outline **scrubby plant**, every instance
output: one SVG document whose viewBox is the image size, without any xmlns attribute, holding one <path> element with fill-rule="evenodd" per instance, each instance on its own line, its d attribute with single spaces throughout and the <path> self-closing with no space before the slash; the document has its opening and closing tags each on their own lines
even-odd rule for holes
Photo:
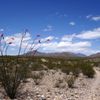
<svg viewBox="0 0 100 100">
<path fill-rule="evenodd" d="M 59 78 L 60 79 L 56 80 L 56 82 L 54 86 L 54 87 L 59 88 L 64 88 L 65 87 L 64 80 Z"/>
<path fill-rule="evenodd" d="M 36 73 L 34 72 L 31 77 L 32 77 L 36 85 L 39 85 L 44 75 L 44 73 L 42 72 L 38 72 Z"/>
<path fill-rule="evenodd" d="M 73 88 L 74 87 L 74 83 L 76 79 L 77 78 L 73 75 L 69 75 L 69 77 L 68 75 L 66 80 L 69 88 Z"/>
<path fill-rule="evenodd" d="M 21 82 L 22 81 L 26 78 L 28 70 L 27 67 L 28 69 L 27 65 L 28 66 L 26 62 L 24 62 L 23 58 L 20 57 L 20 54 L 23 40 L 26 34 L 26 30 L 25 33 L 22 34 L 22 36 L 19 49 L 18 54 L 16 57 L 16 59 L 12 59 L 12 58 L 7 56 L 7 51 L 9 47 L 12 43 L 14 39 L 15 38 L 9 38 L 9 39 L 5 41 L 4 38 L 3 34 L 1 35 L 0 40 L 0 45 L 1 59 L 2 65 L 1 63 L 0 70 L 0 81 L 2 82 L 2 86 L 3 86 L 8 96 L 12 99 L 14 99 L 17 92 L 17 90 Z M 19 59 L 21 58 L 23 62 L 22 64 Z"/>
<path fill-rule="evenodd" d="M 29 56 L 25 54 L 26 51 L 34 51 L 34 40 L 33 41 L 33 42 L 30 47 L 29 46 L 28 48 L 29 44 L 26 45 L 24 49 L 24 55 L 22 57 L 21 54 L 23 42 L 27 32 L 29 31 L 27 30 L 26 29 L 24 33 L 22 33 L 22 36 L 20 42 L 18 53 L 18 55 L 14 56 L 16 57 L 10 56 L 9 57 L 7 53 L 8 49 L 13 42 L 14 40 L 14 38 L 12 37 L 7 40 L 5 40 L 4 35 L 5 34 L 0 34 L 0 54 L 1 52 L 0 61 L 0 81 L 2 82 L 2 86 L 3 86 L 8 96 L 12 99 L 14 99 L 16 96 L 16 94 L 18 90 L 18 88 L 21 82 L 25 80 L 29 75 L 30 72 L 29 67 L 28 67 L 31 62 L 30 62 L 31 57 L 28 57 L 28 63 L 27 60 L 27 56 Z M 39 45 L 41 43 L 39 39 L 38 41 Z M 40 36 L 38 34 L 36 39 Z M 33 55 L 34 56 L 36 52 Z M 36 51 L 37 51 L 37 49 L 35 50 Z M 47 41 L 49 41 L 48 39 Z"/>
<path fill-rule="evenodd" d="M 81 64 L 83 74 L 90 78 L 93 78 L 95 73 L 94 68 L 93 70 L 93 66 L 91 66 L 90 62 L 84 62 L 83 64 L 82 62 L 82 66 Z"/>
</svg>

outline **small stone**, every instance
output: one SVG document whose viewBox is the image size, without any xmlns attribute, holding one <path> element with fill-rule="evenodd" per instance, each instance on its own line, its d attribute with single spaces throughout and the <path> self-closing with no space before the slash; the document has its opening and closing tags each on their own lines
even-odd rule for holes
<svg viewBox="0 0 100 100">
<path fill-rule="evenodd" d="M 26 98 L 30 100 L 32 98 L 29 96 Z"/>
<path fill-rule="evenodd" d="M 77 95 L 75 95 L 75 98 L 79 98 L 79 96 Z"/>
<path fill-rule="evenodd" d="M 43 94 L 41 97 L 41 100 L 46 100 L 46 98 Z"/>
</svg>

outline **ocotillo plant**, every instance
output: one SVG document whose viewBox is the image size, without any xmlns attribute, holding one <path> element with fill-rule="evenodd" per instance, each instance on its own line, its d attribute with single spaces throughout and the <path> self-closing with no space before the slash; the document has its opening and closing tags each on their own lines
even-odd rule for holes
<svg viewBox="0 0 100 100">
<path fill-rule="evenodd" d="M 26 79 L 29 69 L 28 66 L 29 66 L 29 62 L 26 62 L 24 58 L 28 55 L 21 56 L 22 52 L 21 53 L 24 37 L 25 39 L 26 34 L 28 31 L 29 30 L 25 30 L 25 31 L 22 35 L 20 42 L 18 53 L 16 57 L 14 57 L 8 56 L 7 51 L 9 50 L 7 49 L 11 47 L 10 46 L 13 42 L 14 41 L 14 37 L 11 38 L 5 41 L 4 34 L 0 34 L 0 51 L 1 55 L 0 60 L 0 81 L 2 82 L 2 86 L 3 86 L 8 96 L 12 99 L 16 98 L 16 94 L 18 90 L 18 88 L 21 82 Z M 22 53 L 26 53 L 26 51 L 34 51 L 34 49 L 37 44 L 41 44 L 41 40 L 39 38 L 39 41 L 38 38 L 39 37 L 41 36 L 39 35 L 37 35 L 35 40 L 33 40 L 33 43 L 29 46 L 29 44 L 26 45 L 24 49 L 24 52 Z M 36 48 L 34 54 L 33 57 L 37 51 L 40 48 Z M 36 45 L 34 41 L 36 40 L 38 40 L 38 41 L 37 41 Z M 50 40 L 47 40 L 44 42 L 48 41 Z"/>
</svg>

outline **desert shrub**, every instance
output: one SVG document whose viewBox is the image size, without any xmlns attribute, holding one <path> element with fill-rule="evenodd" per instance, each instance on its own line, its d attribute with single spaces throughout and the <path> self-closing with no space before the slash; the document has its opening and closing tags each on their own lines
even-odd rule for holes
<svg viewBox="0 0 100 100">
<path fill-rule="evenodd" d="M 39 70 L 36 74 L 36 72 L 33 73 L 31 77 L 32 77 L 36 85 L 39 85 L 44 75 L 44 73 L 43 72 L 39 72 Z"/>
<path fill-rule="evenodd" d="M 26 29 L 24 33 L 22 33 L 22 36 L 20 42 L 19 48 L 18 50 L 18 54 L 15 56 L 8 56 L 7 51 L 11 44 L 13 43 L 14 39 L 13 37 L 8 39 L 10 41 L 6 41 L 3 34 L 0 34 L 0 54 L 1 52 L 0 61 L 0 81 L 2 82 L 2 86 L 3 86 L 8 96 L 12 99 L 14 99 L 16 96 L 17 91 L 19 86 L 21 82 L 25 80 L 26 78 L 30 76 L 29 73 L 30 73 L 29 64 L 31 63 L 32 59 L 34 56 L 33 54 L 33 57 L 31 57 L 27 55 L 26 55 L 25 51 L 31 50 L 33 53 L 34 49 L 34 45 L 33 47 L 34 40 L 33 39 L 33 43 L 32 43 L 30 48 L 27 48 L 29 44 L 28 43 L 24 49 L 24 52 L 22 49 L 23 42 L 27 32 L 27 31 Z M 23 51 L 23 55 L 21 56 L 22 51 Z M 37 43 L 40 43 L 40 39 L 39 42 Z M 39 36 L 38 34 L 37 38 Z M 1 42 L 2 41 L 4 42 Z"/>
<path fill-rule="evenodd" d="M 62 72 L 66 73 L 67 75 L 71 72 L 72 72 L 74 76 L 78 77 L 79 73 L 82 72 L 82 73 L 90 78 L 93 78 L 95 73 L 94 68 L 93 70 L 93 65 L 88 61 L 81 60 L 77 59 L 79 60 L 73 60 L 69 62 L 71 63 L 68 63 L 68 61 L 62 63 L 62 67 L 61 68 Z"/>
<path fill-rule="evenodd" d="M 43 66 L 41 66 L 41 63 L 35 62 L 30 66 L 32 66 L 31 69 L 32 71 L 36 71 L 43 70 Z"/>
<path fill-rule="evenodd" d="M 73 75 L 69 75 L 66 80 L 67 83 L 69 88 L 73 88 L 74 87 L 74 83 L 76 79 L 77 78 Z"/>
<path fill-rule="evenodd" d="M 63 83 L 63 79 L 58 79 L 55 84 L 56 89 L 57 88 L 60 88 L 62 83 Z"/>
<path fill-rule="evenodd" d="M 7 94 L 11 99 L 15 98 L 15 96 L 17 92 L 17 90 L 22 80 L 23 81 L 26 79 L 27 75 L 28 72 L 29 74 L 28 69 L 27 65 L 28 67 L 27 63 L 23 63 L 23 65 L 15 61 L 12 62 L 12 61 L 8 62 L 3 62 L 6 64 L 3 64 L 3 67 L 5 68 L 1 68 L 0 66 L 0 69 L 2 69 L 0 72 L 0 79 L 5 90 Z"/>
<path fill-rule="evenodd" d="M 82 62 L 82 66 L 81 64 L 83 74 L 90 78 L 93 78 L 95 73 L 94 68 L 93 70 L 93 66 L 90 66 L 92 65 L 88 62 L 84 62 L 83 64 Z"/>
<path fill-rule="evenodd" d="M 93 62 L 93 63 L 95 67 L 99 67 L 100 66 L 100 62 Z"/>
</svg>

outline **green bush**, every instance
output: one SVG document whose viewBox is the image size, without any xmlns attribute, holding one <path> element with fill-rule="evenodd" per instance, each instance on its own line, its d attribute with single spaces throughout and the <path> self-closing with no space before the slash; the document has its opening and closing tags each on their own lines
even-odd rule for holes
<svg viewBox="0 0 100 100">
<path fill-rule="evenodd" d="M 6 61 L 2 62 L 4 63 L 3 66 L 0 66 L 0 79 L 5 90 L 7 94 L 11 99 L 15 98 L 16 92 L 17 94 L 17 89 L 19 86 L 22 80 L 23 82 L 28 76 L 27 77 L 28 73 L 30 73 L 28 67 L 27 68 L 28 64 L 24 62 L 25 63 L 19 63 L 21 62 L 17 63 L 19 62 L 15 60 L 15 61 L 9 58 L 8 62 L 6 58 L 5 57 Z"/>
</svg>

